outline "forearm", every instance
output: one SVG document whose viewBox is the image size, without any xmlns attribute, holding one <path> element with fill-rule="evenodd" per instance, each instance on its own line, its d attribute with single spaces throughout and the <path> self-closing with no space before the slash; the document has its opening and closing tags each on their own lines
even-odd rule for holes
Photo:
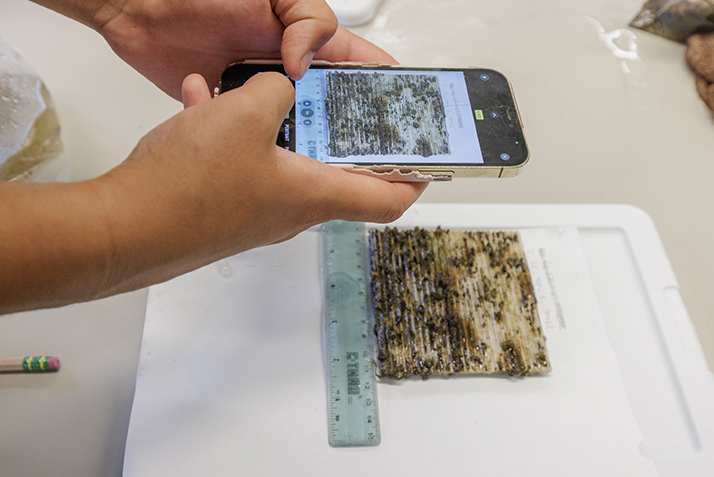
<svg viewBox="0 0 714 477">
<path fill-rule="evenodd" d="M 152 181 L 143 179 L 141 170 L 129 171 L 126 184 L 120 172 L 82 183 L 50 184 L 7 183 L 0 186 L 0 313 L 59 306 L 90 300 L 136 289 L 162 281 L 199 266 L 212 259 L 210 247 L 197 254 L 200 240 L 200 221 L 189 217 L 189 207 L 180 198 L 152 188 Z"/>
<path fill-rule="evenodd" d="M 0 312 L 8 312 L 31 308 L 60 305 L 74 301 L 84 301 L 97 297 L 106 284 L 111 258 L 111 240 L 103 222 L 102 212 L 91 187 L 87 183 L 75 184 L 41 184 L 8 183 L 0 185 L 0 261 L 2 269 L 0 276 Z"/>
</svg>

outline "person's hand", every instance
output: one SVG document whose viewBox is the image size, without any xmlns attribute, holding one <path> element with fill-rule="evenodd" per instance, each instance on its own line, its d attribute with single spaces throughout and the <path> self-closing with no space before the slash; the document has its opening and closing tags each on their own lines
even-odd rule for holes
<svg viewBox="0 0 714 477">
<path fill-rule="evenodd" d="M 128 277 L 131 281 L 113 280 L 119 291 L 166 279 L 224 257 L 255 247 L 285 240 L 313 225 L 332 219 L 383 222 L 395 220 L 417 199 L 426 184 L 392 183 L 350 173 L 283 149 L 274 144 L 283 119 L 293 103 L 294 91 L 286 78 L 276 73 L 265 73 L 253 77 L 243 86 L 212 99 L 205 81 L 198 75 L 189 76 L 183 85 L 186 109 L 146 135 L 125 162 L 99 179 L 98 189 L 108 199 L 104 209 L 112 211 L 105 229 L 115 231 L 111 242 L 124 248 L 114 269 L 121 272 L 130 268 L 149 271 L 150 276 Z M 126 260 L 138 261 L 130 266 Z"/>
<path fill-rule="evenodd" d="M 115 52 L 124 60 L 174 98 L 179 99 L 181 82 L 189 73 L 198 73 L 206 78 L 211 88 L 217 85 L 222 71 L 229 63 L 248 58 L 282 58 L 287 72 L 294 79 L 302 78 L 313 57 L 331 61 L 375 61 L 392 63 L 394 59 L 376 46 L 338 26 L 336 18 L 324 0 L 126 0 L 117 2 L 96 11 L 89 23 L 102 34 Z"/>
</svg>

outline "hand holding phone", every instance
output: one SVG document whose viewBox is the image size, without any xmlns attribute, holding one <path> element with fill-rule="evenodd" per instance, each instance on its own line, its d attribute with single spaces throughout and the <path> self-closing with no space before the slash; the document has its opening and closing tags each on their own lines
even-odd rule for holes
<svg viewBox="0 0 714 477">
<path fill-rule="evenodd" d="M 356 172 L 375 174 L 388 180 L 449 180 L 453 177 L 506 177 L 516 175 L 528 159 L 528 152 L 518 111 L 510 84 L 503 75 L 493 70 L 473 68 L 411 68 L 380 65 L 313 64 L 303 79 L 294 82 L 296 102 L 284 121 L 276 143 L 287 149 L 323 162 Z M 280 63 L 258 61 L 238 63 L 230 66 L 222 76 L 220 91 L 224 92 L 239 86 L 252 76 L 264 71 L 284 72 Z"/>
</svg>

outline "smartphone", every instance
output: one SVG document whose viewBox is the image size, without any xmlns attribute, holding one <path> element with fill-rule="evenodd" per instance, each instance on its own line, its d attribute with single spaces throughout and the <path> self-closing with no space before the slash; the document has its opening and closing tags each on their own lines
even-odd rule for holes
<svg viewBox="0 0 714 477">
<path fill-rule="evenodd" d="M 388 180 L 449 180 L 453 177 L 508 177 L 517 175 L 528 160 L 529 154 L 519 113 L 510 83 L 503 74 L 490 69 L 472 68 L 415 68 L 399 66 L 316 62 L 309 69 L 303 79 L 294 82 L 296 101 L 279 132 L 276 144 L 291 151 L 356 172 L 378 175 Z M 219 88 L 220 93 L 239 87 L 255 74 L 268 71 L 275 71 L 285 74 L 282 64 L 270 61 L 245 61 L 230 65 L 223 73 Z"/>
</svg>

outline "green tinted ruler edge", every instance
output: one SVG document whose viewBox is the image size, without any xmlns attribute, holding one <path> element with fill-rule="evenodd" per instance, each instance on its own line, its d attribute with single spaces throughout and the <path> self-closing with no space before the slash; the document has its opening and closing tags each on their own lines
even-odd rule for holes
<svg viewBox="0 0 714 477">
<path fill-rule="evenodd" d="M 380 432 L 374 357 L 373 323 L 366 232 L 364 223 L 333 221 L 324 224 L 322 234 L 323 258 L 323 270 L 325 286 L 325 332 L 328 404 L 328 433 L 330 445 L 334 447 L 365 446 L 378 446 L 381 440 Z"/>
</svg>

